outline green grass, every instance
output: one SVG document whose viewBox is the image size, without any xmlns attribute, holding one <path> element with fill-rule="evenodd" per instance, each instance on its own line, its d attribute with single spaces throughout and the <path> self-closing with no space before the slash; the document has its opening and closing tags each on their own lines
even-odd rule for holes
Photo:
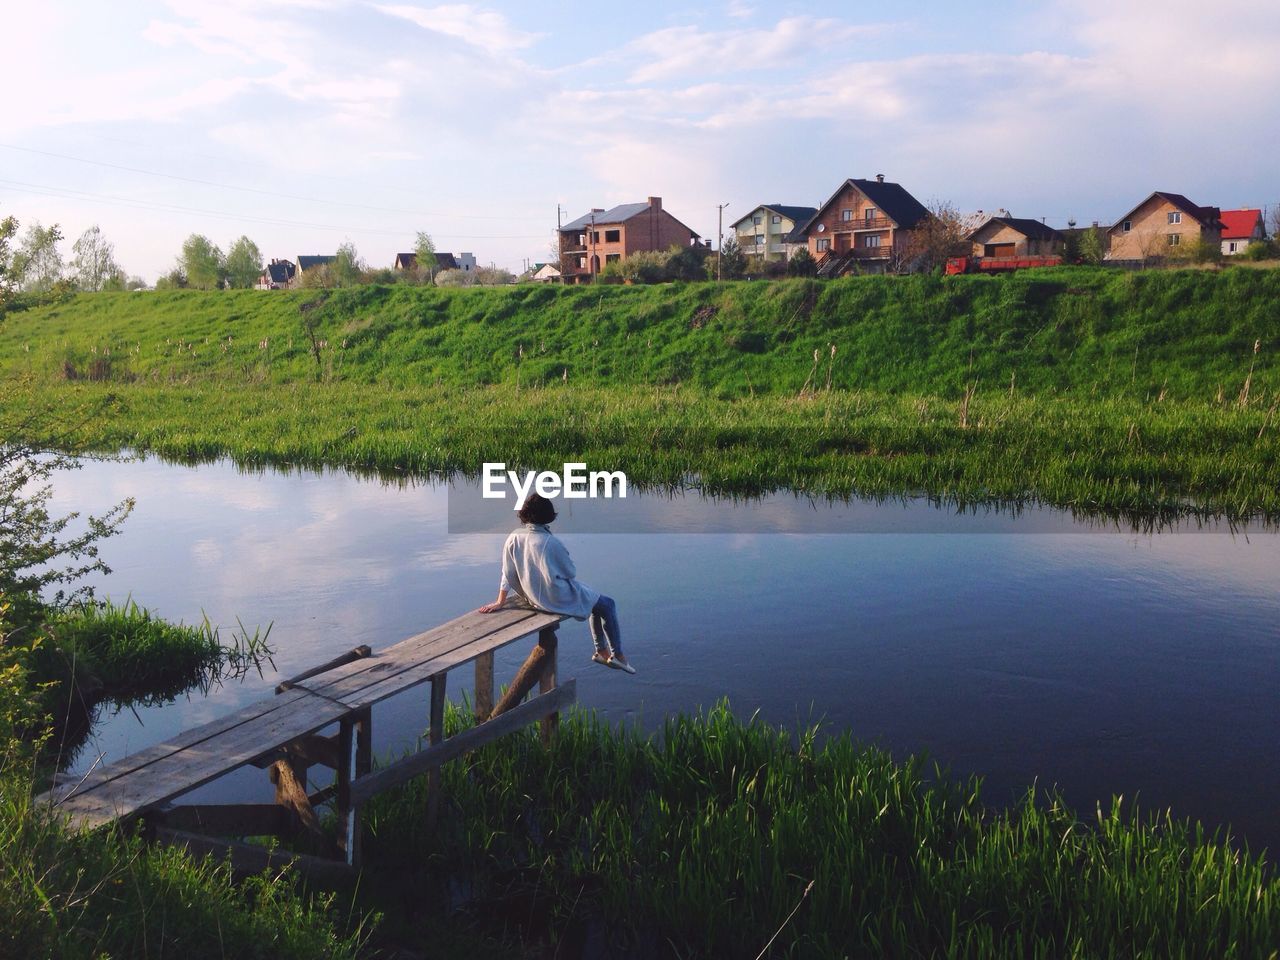
<svg viewBox="0 0 1280 960">
<path fill-rule="evenodd" d="M 652 739 L 575 711 L 546 748 L 532 728 L 444 767 L 441 823 L 434 833 L 424 824 L 425 780 L 379 798 L 368 810 L 369 856 L 393 905 L 411 891 L 425 927 L 446 922 L 560 943 L 563 955 L 602 926 L 642 955 L 755 957 L 778 930 L 771 957 L 1274 957 L 1280 938 L 1280 886 L 1261 859 L 1165 815 L 1141 816 L 1117 799 L 1086 825 L 1053 794 L 1031 793 L 1014 808 L 996 812 L 981 805 L 979 782 L 932 776 L 917 757 L 900 762 L 845 735 L 820 741 L 814 729 L 794 736 L 755 721 L 737 721 L 723 703 L 703 717 L 672 717 Z M 448 720 L 451 731 L 470 722 L 456 709 Z"/>
<path fill-rule="evenodd" d="M 301 307 L 317 294 L 266 292 L 96 294 L 12 315 L 0 327 L 1 416 L 35 405 L 56 409 L 64 426 L 41 439 L 50 445 L 150 451 L 183 461 L 229 456 L 253 465 L 331 465 L 411 475 L 475 472 L 486 459 L 534 469 L 576 459 L 627 471 L 635 482 L 751 495 L 781 488 L 831 495 L 925 495 L 960 501 L 1044 502 L 1083 512 L 1158 517 L 1190 513 L 1280 518 L 1280 270 L 1167 271 L 1145 274 L 1062 268 L 1003 277 L 921 277 L 626 287 L 453 290 L 366 287 L 334 292 L 314 310 L 316 350 L 304 333 Z M 112 413 L 72 427 L 94 404 L 109 404 Z"/>
</svg>

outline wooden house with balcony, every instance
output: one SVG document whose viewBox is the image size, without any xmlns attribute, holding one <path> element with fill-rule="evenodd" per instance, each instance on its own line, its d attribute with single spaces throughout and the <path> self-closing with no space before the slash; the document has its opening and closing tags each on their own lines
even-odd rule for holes
<svg viewBox="0 0 1280 960">
<path fill-rule="evenodd" d="M 819 275 L 833 277 L 857 270 L 863 272 L 886 272 L 899 269 L 908 261 L 911 249 L 912 231 L 931 215 L 925 207 L 898 183 L 887 182 L 881 174 L 872 180 L 848 179 L 797 233 L 806 240 L 810 254 L 819 262 Z"/>
<path fill-rule="evenodd" d="M 746 255 L 759 257 L 764 260 L 785 261 L 799 248 L 805 246 L 804 238 L 795 236 L 797 229 L 803 227 L 819 211 L 812 207 L 777 204 L 762 204 L 731 225 L 739 248 Z"/>
<path fill-rule="evenodd" d="M 559 228 L 560 273 L 565 283 L 590 282 L 606 264 L 638 252 L 667 250 L 673 246 L 687 247 L 698 243 L 699 235 L 662 208 L 661 197 L 649 197 L 646 202 L 625 204 L 608 209 L 597 208 Z"/>
</svg>

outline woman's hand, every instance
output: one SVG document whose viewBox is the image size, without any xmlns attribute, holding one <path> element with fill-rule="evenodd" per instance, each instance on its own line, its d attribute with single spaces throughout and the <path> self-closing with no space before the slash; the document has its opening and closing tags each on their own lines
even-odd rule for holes
<svg viewBox="0 0 1280 960">
<path fill-rule="evenodd" d="M 499 610 L 504 606 L 505 601 L 505 600 L 496 601 L 477 608 L 476 612 L 485 614 L 495 612 Z"/>
</svg>

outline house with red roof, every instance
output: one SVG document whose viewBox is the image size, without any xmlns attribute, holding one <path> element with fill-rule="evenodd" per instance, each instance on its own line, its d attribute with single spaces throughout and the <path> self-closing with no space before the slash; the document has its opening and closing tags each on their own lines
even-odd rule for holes
<svg viewBox="0 0 1280 960">
<path fill-rule="evenodd" d="M 1222 211 L 1220 217 L 1223 227 L 1221 232 L 1222 254 L 1228 256 L 1242 253 L 1251 242 L 1265 241 L 1266 232 L 1262 209 L 1244 208 L 1243 209 Z"/>
</svg>

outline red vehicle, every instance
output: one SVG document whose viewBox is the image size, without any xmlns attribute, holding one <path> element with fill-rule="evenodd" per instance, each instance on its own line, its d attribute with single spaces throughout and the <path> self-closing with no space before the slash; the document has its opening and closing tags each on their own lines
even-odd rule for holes
<svg viewBox="0 0 1280 960">
<path fill-rule="evenodd" d="M 948 258 L 945 269 L 945 275 L 956 275 L 970 273 L 993 273 L 1008 272 L 1035 267 L 1057 266 L 1064 262 L 1062 256 L 1038 256 L 995 258 L 961 256 Z"/>
</svg>

